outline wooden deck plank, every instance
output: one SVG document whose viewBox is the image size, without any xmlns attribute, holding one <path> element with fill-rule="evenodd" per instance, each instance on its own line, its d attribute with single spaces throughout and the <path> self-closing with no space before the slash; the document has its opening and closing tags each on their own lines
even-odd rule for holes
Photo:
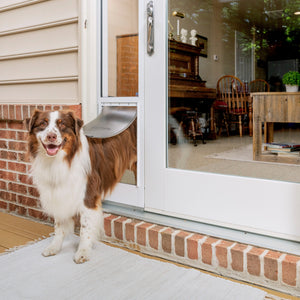
<svg viewBox="0 0 300 300">
<path fill-rule="evenodd" d="M 32 241 L 38 240 L 40 238 L 46 237 L 53 232 L 53 227 L 48 225 L 42 224 L 26 219 L 12 215 L 0 212 L 0 253 L 4 252 L 8 249 L 16 246 L 20 246 Z"/>
<path fill-rule="evenodd" d="M 3 226 L 7 226 L 8 231 L 9 230 L 16 230 L 20 235 L 23 231 L 24 234 L 27 233 L 35 235 L 34 239 L 38 237 L 47 236 L 52 232 L 53 232 L 53 227 L 33 221 L 19 217 L 8 214 L 2 213 L 0 211 L 0 225 Z"/>
<path fill-rule="evenodd" d="M 0 246 L 7 248 L 11 248 L 15 246 L 18 246 L 23 245 L 33 240 L 17 234 L 14 234 L 0 229 Z"/>
</svg>

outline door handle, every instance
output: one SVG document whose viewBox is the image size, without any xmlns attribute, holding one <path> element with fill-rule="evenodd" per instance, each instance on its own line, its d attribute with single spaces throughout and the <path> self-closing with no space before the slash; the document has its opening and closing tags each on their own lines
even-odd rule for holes
<svg viewBox="0 0 300 300">
<path fill-rule="evenodd" d="M 153 5 L 153 1 L 149 1 L 147 5 L 147 51 L 148 55 L 152 55 L 154 51 L 154 30 L 153 26 L 154 24 Z"/>
</svg>

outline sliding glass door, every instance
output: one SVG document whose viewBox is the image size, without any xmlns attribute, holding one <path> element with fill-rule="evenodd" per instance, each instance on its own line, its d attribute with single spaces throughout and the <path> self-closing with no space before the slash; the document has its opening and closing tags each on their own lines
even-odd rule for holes
<svg viewBox="0 0 300 300">
<path fill-rule="evenodd" d="M 300 209 L 300 183 L 299 149 L 290 152 L 271 150 L 271 143 L 293 145 L 300 144 L 300 124 L 288 122 L 265 124 L 262 136 L 264 142 L 262 151 L 272 159 L 258 161 L 253 158 L 253 92 L 280 93 L 286 94 L 282 81 L 283 74 L 290 70 L 299 70 L 299 19 L 295 2 L 289 1 L 202 0 L 166 1 L 159 0 L 154 2 L 154 53 L 145 55 L 145 204 L 146 210 L 238 229 L 292 239 L 300 241 L 300 220 L 297 213 Z M 285 160 L 289 154 L 293 158 Z"/>
</svg>

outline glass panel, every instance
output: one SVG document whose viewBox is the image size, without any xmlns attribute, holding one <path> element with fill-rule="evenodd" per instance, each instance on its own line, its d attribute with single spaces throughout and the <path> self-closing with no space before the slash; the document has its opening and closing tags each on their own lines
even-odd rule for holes
<svg viewBox="0 0 300 300">
<path fill-rule="evenodd" d="M 108 80 L 108 96 L 113 97 L 138 96 L 138 0 L 108 0 Z"/>
<path fill-rule="evenodd" d="M 293 96 L 286 94 L 282 78 L 287 71 L 299 71 L 299 59 L 300 27 L 299 16 L 300 6 L 299 1 L 281 0 L 185 0 L 169 0 L 168 23 L 168 40 L 169 44 L 168 61 L 168 167 L 241 176 L 300 182 L 300 153 L 299 148 L 286 150 L 282 145 L 279 152 L 269 151 L 266 143 L 293 144 L 300 144 L 300 109 L 295 103 L 300 103 L 300 93 Z M 252 92 L 267 92 L 263 111 Z M 253 151 L 257 151 L 257 139 L 253 139 L 253 133 L 261 142 L 261 155 L 254 158 Z"/>
</svg>

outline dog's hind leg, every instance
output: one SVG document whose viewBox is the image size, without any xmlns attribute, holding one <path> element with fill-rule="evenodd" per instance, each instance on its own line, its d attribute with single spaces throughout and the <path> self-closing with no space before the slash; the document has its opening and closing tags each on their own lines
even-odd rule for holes
<svg viewBox="0 0 300 300">
<path fill-rule="evenodd" d="M 89 260 L 93 245 L 96 240 L 100 238 L 103 230 L 103 216 L 101 204 L 95 208 L 90 208 L 84 207 L 81 212 L 81 216 L 80 220 L 81 224 L 80 233 L 80 241 L 78 249 L 74 257 L 74 261 L 77 263 L 83 263 Z"/>
<path fill-rule="evenodd" d="M 42 252 L 42 255 L 46 257 L 49 256 L 55 255 L 61 250 L 63 241 L 65 236 L 74 231 L 74 221 L 71 217 L 70 219 L 65 220 L 62 222 L 55 222 L 55 231 L 53 239 L 49 246 Z"/>
</svg>

